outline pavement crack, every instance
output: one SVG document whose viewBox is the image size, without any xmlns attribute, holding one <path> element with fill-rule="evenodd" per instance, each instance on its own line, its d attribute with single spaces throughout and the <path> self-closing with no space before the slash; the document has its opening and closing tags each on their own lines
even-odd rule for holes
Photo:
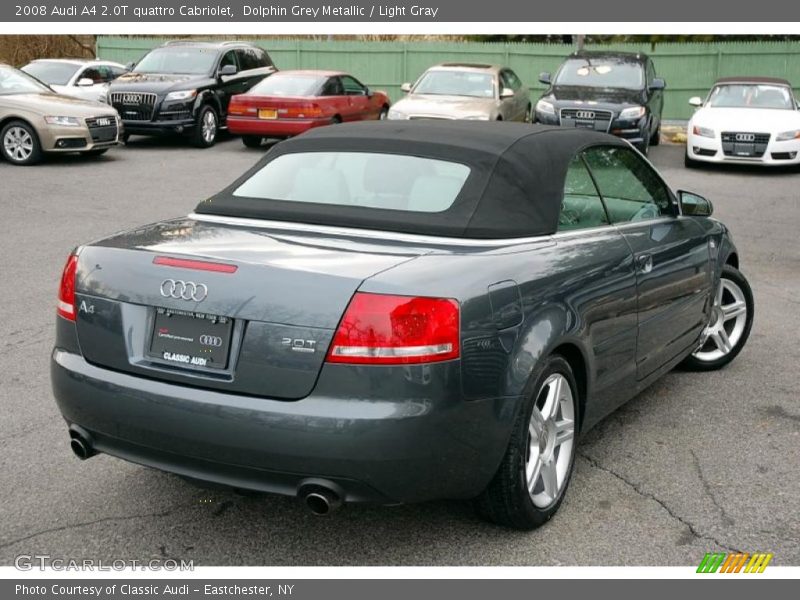
<svg viewBox="0 0 800 600">
<path fill-rule="evenodd" d="M 160 518 L 168 516 L 180 509 L 194 506 L 195 502 L 190 503 L 185 503 L 177 505 L 163 511 L 125 516 L 107 517 L 99 518 L 94 520 L 43 529 L 38 531 L 9 541 L 0 543 L 0 549 L 6 548 L 42 535 L 93 526 L 101 523 L 126 521 L 139 519 L 154 518 Z"/>
<path fill-rule="evenodd" d="M 593 467 L 611 475 L 629 487 L 640 496 L 655 502 L 674 519 L 686 527 L 693 537 L 697 539 L 711 541 L 720 548 L 732 553 L 739 551 L 720 541 L 712 536 L 703 533 L 699 531 L 694 524 L 678 514 L 668 505 L 662 500 L 653 494 L 642 489 L 641 485 L 628 479 L 623 475 L 603 465 L 595 458 L 579 451 L 578 455 L 583 458 Z"/>
<path fill-rule="evenodd" d="M 707 479 L 701 467 L 699 459 L 695 451 L 692 448 L 690 451 L 695 469 L 706 493 L 706 494 L 719 512 L 725 524 L 730 526 L 735 524 L 735 520 L 727 513 L 723 505 L 721 504 L 716 496 L 710 483 Z"/>
</svg>

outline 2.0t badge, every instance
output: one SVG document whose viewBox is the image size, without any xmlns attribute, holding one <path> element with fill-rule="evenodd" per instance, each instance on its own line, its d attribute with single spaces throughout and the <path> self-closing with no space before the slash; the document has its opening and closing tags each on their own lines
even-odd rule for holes
<svg viewBox="0 0 800 600">
<path fill-rule="evenodd" d="M 201 302 L 208 296 L 208 289 L 205 284 L 188 281 L 169 279 L 165 279 L 160 286 L 160 292 L 163 297 L 168 298 L 181 299 L 189 301 Z"/>
</svg>

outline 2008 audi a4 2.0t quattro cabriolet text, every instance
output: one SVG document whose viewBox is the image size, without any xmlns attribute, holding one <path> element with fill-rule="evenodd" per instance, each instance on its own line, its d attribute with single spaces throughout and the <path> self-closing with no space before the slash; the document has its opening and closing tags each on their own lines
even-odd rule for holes
<svg viewBox="0 0 800 600">
<path fill-rule="evenodd" d="M 249 172 L 184 218 L 161 222 L 78 247 L 66 262 L 59 292 L 56 343 L 52 356 L 52 383 L 75 453 L 84 459 L 99 451 L 196 480 L 300 497 L 314 512 L 325 513 L 345 502 L 402 503 L 444 498 L 475 499 L 479 513 L 495 522 L 524 530 L 545 523 L 558 508 L 571 477 L 578 435 L 679 363 L 700 371 L 722 367 L 737 355 L 747 340 L 753 316 L 753 299 L 727 228 L 711 217 L 711 203 L 696 194 L 671 191 L 651 165 L 625 141 L 594 131 L 505 123 L 385 122 L 321 128 L 277 145 Z"/>
</svg>

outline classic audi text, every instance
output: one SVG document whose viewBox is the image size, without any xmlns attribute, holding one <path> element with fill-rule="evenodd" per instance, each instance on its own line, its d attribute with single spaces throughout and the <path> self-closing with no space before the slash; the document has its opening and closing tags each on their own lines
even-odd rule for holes
<svg viewBox="0 0 800 600">
<path fill-rule="evenodd" d="M 510 528 L 529 529 L 544 523 L 556 512 L 568 487 L 580 434 L 677 365 L 701 371 L 724 367 L 744 348 L 753 320 L 753 298 L 727 227 L 711 217 L 711 202 L 691 192 L 673 192 L 647 160 L 618 137 L 583 129 L 520 124 L 414 120 L 346 124 L 316 129 L 273 147 L 258 164 L 222 192 L 200 203 L 189 217 L 161 222 L 78 247 L 67 259 L 58 294 L 56 336 L 51 365 L 54 395 L 68 426 L 71 448 L 80 459 L 101 452 L 196 480 L 298 497 L 320 515 L 348 502 L 399 503 L 444 498 L 475 499 L 480 515 Z"/>
</svg>

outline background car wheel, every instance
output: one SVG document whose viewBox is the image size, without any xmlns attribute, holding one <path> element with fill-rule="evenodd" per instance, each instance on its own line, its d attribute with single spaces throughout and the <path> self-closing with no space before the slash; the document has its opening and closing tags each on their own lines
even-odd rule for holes
<svg viewBox="0 0 800 600">
<path fill-rule="evenodd" d="M 381 110 L 378 116 L 378 120 L 386 120 L 388 116 L 389 109 L 386 105 Z"/>
<path fill-rule="evenodd" d="M 108 148 L 104 148 L 100 149 L 95 149 L 83 152 L 81 154 L 88 157 L 95 157 L 100 156 L 104 154 L 108 151 Z"/>
<path fill-rule="evenodd" d="M 211 106 L 204 106 L 199 113 L 196 126 L 193 128 L 192 137 L 192 142 L 196 147 L 203 148 L 207 148 L 213 146 L 216 141 L 218 133 L 218 118 L 216 113 Z"/>
<path fill-rule="evenodd" d="M 656 146 L 660 145 L 661 131 L 661 124 L 660 122 L 658 127 L 650 139 L 650 145 L 652 146 Z"/>
<path fill-rule="evenodd" d="M 644 136 L 644 141 L 640 143 L 636 146 L 639 151 L 645 156 L 647 156 L 649 152 L 650 140 L 649 134 L 646 132 Z"/>
<path fill-rule="evenodd" d="M 12 121 L 5 126 L 0 133 L 0 150 L 5 158 L 10 162 L 17 165 L 26 166 L 35 164 L 41 161 L 43 154 L 39 140 L 35 130 L 28 123 L 21 121 Z"/>
<path fill-rule="evenodd" d="M 532 105 L 528 104 L 526 111 L 524 122 L 530 123 L 534 123 L 533 109 Z"/>
<path fill-rule="evenodd" d="M 334 115 L 331 119 L 331 123 L 332 125 L 341 124 L 342 122 L 342 118 L 338 115 Z"/>
<path fill-rule="evenodd" d="M 684 155 L 684 164 L 685 168 L 693 169 L 694 168 L 698 168 L 699 166 L 699 161 L 692 159 L 688 156 L 688 149 Z"/>
<path fill-rule="evenodd" d="M 720 369 L 732 361 L 743 348 L 749 336 L 752 326 L 754 311 L 754 302 L 752 292 L 748 281 L 738 270 L 726 264 L 723 268 L 719 286 L 715 295 L 711 321 L 703 333 L 700 343 L 695 351 L 683 361 L 682 366 L 690 370 L 705 371 Z"/>
<path fill-rule="evenodd" d="M 263 139 L 261 136 L 247 135 L 242 135 L 242 141 L 245 146 L 249 148 L 256 148 L 260 147 Z"/>
<path fill-rule="evenodd" d="M 549 358 L 529 397 L 516 419 L 507 451 L 493 479 L 485 491 L 476 500 L 476 509 L 481 516 L 497 524 L 521 530 L 530 530 L 547 522 L 558 509 L 562 501 L 571 476 L 574 464 L 579 403 L 576 383 L 570 364 L 558 354 Z"/>
</svg>

